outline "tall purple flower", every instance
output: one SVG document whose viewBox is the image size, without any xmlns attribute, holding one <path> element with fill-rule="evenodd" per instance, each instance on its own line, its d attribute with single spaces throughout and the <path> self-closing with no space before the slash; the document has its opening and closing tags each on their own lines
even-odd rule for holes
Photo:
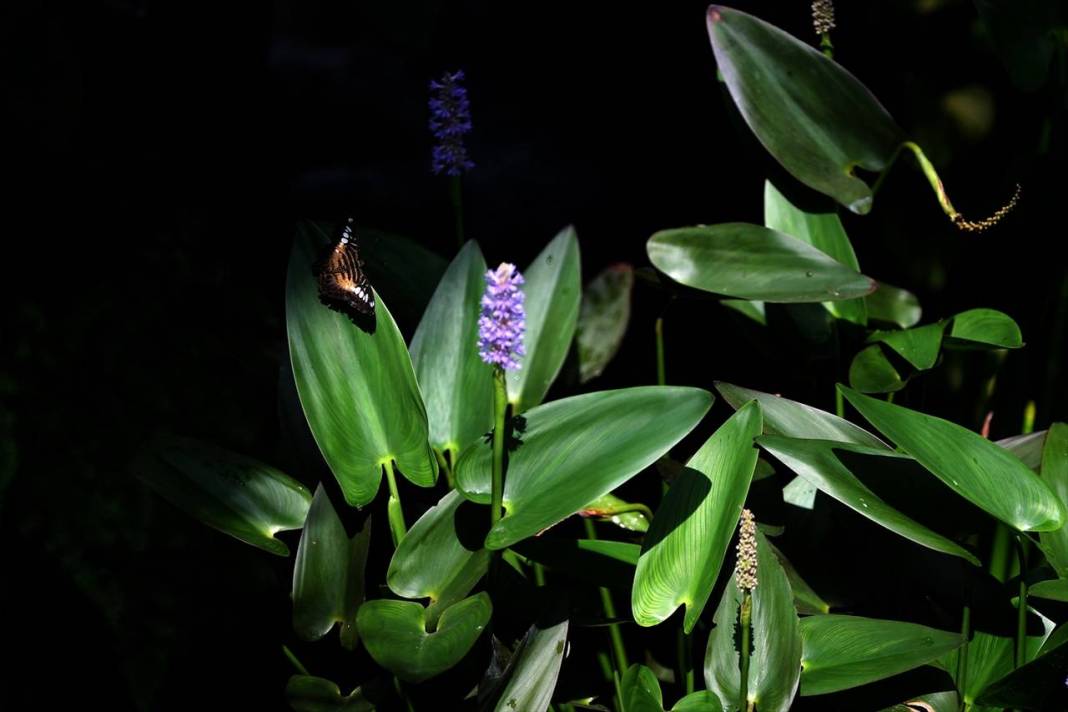
<svg viewBox="0 0 1068 712">
<path fill-rule="evenodd" d="M 501 263 L 497 270 L 488 270 L 484 276 L 487 286 L 481 301 L 481 315 L 479 321 L 479 353 L 484 362 L 509 370 L 516 370 L 521 367 L 516 357 L 524 355 L 523 336 L 525 327 L 524 294 L 520 287 L 525 281 L 512 263 Z"/>
<path fill-rule="evenodd" d="M 475 165 L 468 157 L 462 137 L 472 129 L 469 102 L 466 89 L 459 82 L 464 79 L 464 72 L 460 70 L 453 73 L 445 73 L 439 81 L 430 80 L 431 97 L 429 101 L 430 117 L 429 126 L 438 143 L 434 146 L 432 156 L 432 169 L 435 174 L 445 173 L 451 176 L 458 176 Z"/>
</svg>

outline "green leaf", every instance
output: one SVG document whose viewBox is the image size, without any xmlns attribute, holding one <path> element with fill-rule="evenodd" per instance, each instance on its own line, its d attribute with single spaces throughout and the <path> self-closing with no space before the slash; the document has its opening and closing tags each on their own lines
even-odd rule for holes
<svg viewBox="0 0 1068 712">
<path fill-rule="evenodd" d="M 508 398 L 517 414 L 541 403 L 564 363 L 577 327 L 582 292 L 579 246 L 574 228 L 568 225 L 548 244 L 523 273 L 525 280 L 525 331 L 523 342 L 525 350 L 520 370 L 507 373 Z"/>
<path fill-rule="evenodd" d="M 718 700 L 713 693 L 707 690 L 702 690 L 690 694 L 678 701 L 670 712 L 724 712 Z"/>
<path fill-rule="evenodd" d="M 1068 507 L 1068 424 L 1058 422 L 1053 424 L 1049 429 L 1045 439 L 1041 463 L 1041 479 L 1050 487 L 1061 502 Z M 1068 578 L 1068 528 L 1040 533 L 1040 546 L 1050 564 L 1061 578 Z"/>
<path fill-rule="evenodd" d="M 769 541 L 768 546 L 775 555 L 787 578 L 793 595 L 794 606 L 799 614 L 806 615 L 827 614 L 830 609 L 830 605 L 820 597 L 802 577 L 792 564 L 778 548 Z"/>
<path fill-rule="evenodd" d="M 623 263 L 618 263 L 605 269 L 588 284 L 583 292 L 580 313 L 577 326 L 577 335 L 580 382 L 584 383 L 600 375 L 619 350 L 629 324 L 634 277 L 633 266 Z"/>
<path fill-rule="evenodd" d="M 454 666 L 466 655 L 482 633 L 492 614 L 492 605 L 488 594 L 483 592 L 458 602 L 445 610 L 433 632 L 427 632 L 426 609 L 418 603 L 383 599 L 368 601 L 361 606 L 357 615 L 357 626 L 365 647 L 375 662 L 407 682 L 419 682 L 435 676 Z"/>
<path fill-rule="evenodd" d="M 907 361 L 915 368 L 919 370 L 924 370 L 932 368 L 937 360 L 942 342 L 942 337 L 945 326 L 944 321 L 919 327 L 909 329 L 890 331 L 875 331 L 868 338 L 868 343 L 883 343 Z"/>
<path fill-rule="evenodd" d="M 904 135 L 874 96 L 852 74 L 814 48 L 754 16 L 723 6 L 713 5 L 708 8 L 707 25 L 715 57 L 726 86 L 745 121 L 767 150 L 797 179 L 816 190 L 826 194 L 859 215 L 870 211 L 873 193 L 867 184 L 852 174 L 856 167 L 875 173 L 887 169 Z"/>
<path fill-rule="evenodd" d="M 428 598 L 432 601 L 427 616 L 432 626 L 436 622 L 438 613 L 467 595 L 488 569 L 490 556 L 481 544 L 488 526 L 488 510 L 464 499 L 458 491 L 454 490 L 446 494 L 438 504 L 428 509 L 412 527 L 394 552 L 387 574 L 387 585 L 398 596 L 413 599 Z"/>
<path fill-rule="evenodd" d="M 763 712 L 784 712 L 790 708 L 798 688 L 802 648 L 798 617 L 793 604 L 793 596 L 786 574 L 763 534 L 758 532 L 757 541 L 759 585 L 752 591 L 752 642 L 748 684 L 748 702 Z M 724 709 L 736 709 L 740 694 L 739 654 L 735 643 L 739 627 L 738 611 L 743 599 L 733 575 L 728 582 L 715 617 L 716 626 L 709 637 L 704 664 L 705 685 L 716 694 Z"/>
<path fill-rule="evenodd" d="M 643 665 L 632 664 L 624 674 L 620 686 L 623 703 L 622 709 L 628 712 L 664 712 L 662 694 L 658 680 L 652 670 Z"/>
<path fill-rule="evenodd" d="M 969 705 L 974 705 L 990 685 L 1013 671 L 1016 641 L 1014 637 L 992 635 L 981 631 L 976 631 L 967 648 L 967 674 L 965 680 L 965 689 L 961 692 L 965 702 Z M 1025 647 L 1025 660 L 1030 660 L 1037 654 L 1047 635 L 1027 636 Z M 959 651 L 953 651 L 942 657 L 938 662 L 939 667 L 952 674 L 957 670 Z M 1063 685 L 1063 671 L 1061 681 Z"/>
<path fill-rule="evenodd" d="M 1028 595 L 1035 597 L 1064 602 L 1068 603 L 1068 579 L 1060 578 L 1058 579 L 1041 581 L 1028 587 Z"/>
<path fill-rule="evenodd" d="M 411 342 L 411 356 L 427 412 L 430 444 L 439 453 L 450 452 L 453 464 L 462 449 L 492 428 L 492 370 L 480 359 L 478 351 L 478 322 L 487 266 L 477 243 L 469 240 L 449 266 L 437 287 Z"/>
<path fill-rule="evenodd" d="M 864 484 L 845 466 L 837 455 L 836 450 L 858 453 L 875 457 L 884 457 L 908 460 L 907 457 L 885 450 L 823 440 L 808 440 L 770 436 L 764 436 L 757 439 L 758 444 L 799 475 L 814 484 L 817 488 L 868 519 L 909 540 L 931 549 L 963 558 L 978 566 L 978 558 L 954 542 L 922 525 L 889 505 Z"/>
<path fill-rule="evenodd" d="M 583 507 L 581 511 L 583 516 L 596 517 L 603 521 L 609 522 L 625 530 L 643 533 L 649 530 L 649 521 L 643 511 L 634 511 L 618 512 L 633 505 L 610 493 L 598 498 Z"/>
<path fill-rule="evenodd" d="M 303 529 L 294 567 L 292 593 L 294 630 L 302 640 L 316 640 L 326 635 L 336 622 L 341 623 L 343 644 L 351 650 L 356 644 L 355 614 L 364 597 L 364 571 L 370 534 L 370 517 L 358 535 L 350 540 L 321 483 L 317 489 Z"/>
<path fill-rule="evenodd" d="M 882 393 L 895 392 L 905 387 L 906 382 L 887 358 L 878 344 L 873 344 L 858 352 L 851 363 L 849 371 L 849 381 L 852 387 L 860 391 L 870 393 Z"/>
<path fill-rule="evenodd" d="M 318 302 L 318 289 L 312 266 L 327 237 L 314 223 L 301 223 L 289 266 L 286 304 L 290 357 L 301 403 L 313 435 L 350 505 L 360 507 L 372 502 L 380 486 L 383 465 L 394 460 L 406 478 L 418 486 L 433 486 L 439 468 L 429 445 L 426 413 L 405 343 L 385 303 L 379 297 L 376 308 L 377 318 L 374 333 L 367 333 L 341 314 L 327 308 Z"/>
<path fill-rule="evenodd" d="M 1065 506 L 1042 480 L 1020 460 L 1003 448 L 956 424 L 863 395 L 843 386 L 838 387 L 856 409 L 881 432 L 960 495 L 985 511 L 1020 531 L 1054 531 L 1060 528 L 1068 517 Z"/>
<path fill-rule="evenodd" d="M 342 696 L 339 687 L 331 681 L 323 678 L 304 675 L 292 675 L 287 683 L 285 693 L 291 709 L 297 712 L 374 712 L 375 706 L 366 698 L 362 689 L 358 687 L 346 696 Z"/>
<path fill-rule="evenodd" d="M 1017 349 L 1024 345 L 1021 332 L 1015 321 L 1002 312 L 990 309 L 973 309 L 954 315 L 948 335 L 953 340 L 973 342 L 1003 348 Z"/>
<path fill-rule="evenodd" d="M 142 454 L 134 464 L 134 470 L 142 480 L 165 499 L 205 524 L 251 545 L 280 556 L 288 556 L 289 550 L 285 543 L 273 537 L 277 532 L 299 529 L 303 526 L 312 498 L 306 487 L 278 470 L 251 458 L 188 438 L 160 437 L 153 444 L 150 451 Z"/>
<path fill-rule="evenodd" d="M 722 306 L 727 307 L 749 318 L 763 326 L 767 325 L 765 302 L 757 300 L 731 299 L 724 299 L 719 302 Z"/>
<path fill-rule="evenodd" d="M 737 298 L 787 303 L 836 301 L 861 297 L 871 292 L 876 286 L 873 280 L 842 264 L 800 239 L 762 226 L 744 223 L 727 223 L 713 226 L 681 228 L 656 232 L 647 243 L 647 255 L 657 268 L 679 283 L 702 290 Z"/>
<path fill-rule="evenodd" d="M 1044 445 L 1047 434 L 1046 430 L 1013 436 L 996 441 L 997 444 L 1013 453 L 1032 470 L 1038 471 L 1041 465 Z"/>
<path fill-rule="evenodd" d="M 545 712 L 551 700 L 567 647 L 568 619 L 557 622 L 537 624 L 529 630 L 517 655 L 517 659 L 496 707 L 496 712 Z"/>
<path fill-rule="evenodd" d="M 684 629 L 687 634 L 692 630 L 711 593 L 745 501 L 757 459 L 757 451 L 751 444 L 762 428 L 761 410 L 755 402 L 742 407 L 713 434 L 687 464 L 668 490 L 642 545 L 642 553 L 635 572 L 632 594 L 632 613 L 638 625 L 651 626 L 666 620 L 680 606 L 685 606 Z"/>
<path fill-rule="evenodd" d="M 793 505 L 803 509 L 812 510 L 815 505 L 815 501 L 818 488 L 803 477 L 795 476 L 793 480 L 783 487 L 783 502 Z"/>
<path fill-rule="evenodd" d="M 805 211 L 791 203 L 769 179 L 765 184 L 764 198 L 765 226 L 805 241 L 842 264 L 858 272 L 860 268 L 855 253 L 837 213 L 832 211 L 816 213 Z M 867 312 L 863 298 L 833 302 L 825 302 L 824 306 L 836 317 L 862 325 L 867 324 Z"/>
<path fill-rule="evenodd" d="M 960 708 L 959 697 L 955 691 L 944 691 L 915 697 L 905 702 L 886 708 L 880 712 L 917 712 L 922 709 L 931 712 L 958 712 Z"/>
<path fill-rule="evenodd" d="M 869 320 L 894 324 L 903 329 L 913 327 L 919 322 L 922 315 L 922 310 L 916 296 L 906 290 L 880 282 L 875 291 L 865 297 L 865 302 Z"/>
<path fill-rule="evenodd" d="M 1065 684 L 1065 672 L 1068 667 L 1068 641 L 1061 640 L 1059 644 L 1048 650 L 1043 649 L 1043 654 L 988 685 L 975 701 L 979 705 L 1025 709 L 1041 709 L 1046 710 L 1065 709 L 1068 704 L 1068 691 Z"/>
<path fill-rule="evenodd" d="M 912 623 L 831 614 L 804 618 L 800 624 L 803 645 L 801 683 L 801 696 L 820 695 L 847 689 L 890 677 L 931 662 L 962 644 L 963 640 L 959 635 Z"/>
<path fill-rule="evenodd" d="M 503 497 L 506 514 L 486 536 L 486 548 L 502 549 L 562 521 L 602 495 L 611 492 L 660 457 L 697 425 L 712 404 L 712 394 L 697 388 L 652 386 L 597 392 L 554 401 L 527 411 L 522 443 L 509 455 Z M 480 441 L 463 452 L 455 467 L 457 486 L 468 499 L 489 505 L 491 480 L 491 448 Z"/>
</svg>

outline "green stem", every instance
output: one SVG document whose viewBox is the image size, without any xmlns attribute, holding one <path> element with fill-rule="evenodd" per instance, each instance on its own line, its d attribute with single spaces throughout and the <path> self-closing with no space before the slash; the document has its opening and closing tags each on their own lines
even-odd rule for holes
<svg viewBox="0 0 1068 712">
<path fill-rule="evenodd" d="M 609 632 L 612 646 L 614 667 L 617 673 L 621 675 L 628 669 L 629 665 L 620 626 L 614 622 L 609 625 Z M 599 588 L 604 614 L 610 620 L 615 620 L 617 613 L 609 589 L 603 586 Z M 583 520 L 586 535 L 588 540 L 597 540 L 596 530 L 593 522 L 587 518 Z"/>
<path fill-rule="evenodd" d="M 435 449 L 434 451 L 440 470 L 444 472 L 446 477 L 447 483 L 450 490 L 455 489 L 455 485 L 453 472 L 445 453 Z"/>
<path fill-rule="evenodd" d="M 956 685 L 962 701 L 964 701 L 967 671 L 969 638 L 971 632 L 970 623 L 971 614 L 970 605 L 966 604 L 963 609 L 962 614 L 961 635 L 964 642 L 959 649 L 956 676 Z"/>
<path fill-rule="evenodd" d="M 460 176 L 450 176 L 449 183 L 450 202 L 454 211 L 457 246 L 462 247 L 464 243 L 463 210 L 462 209 L 462 185 Z"/>
<path fill-rule="evenodd" d="M 751 620 L 752 598 L 750 592 L 746 591 L 741 602 L 739 623 L 741 628 L 740 673 L 740 686 L 739 709 L 744 710 L 748 708 L 748 681 L 750 661 L 750 640 L 751 632 L 750 628 Z"/>
<path fill-rule="evenodd" d="M 1016 644 L 1014 652 L 1014 668 L 1018 668 L 1026 662 L 1027 624 L 1027 593 L 1028 589 L 1026 580 L 1027 566 L 1027 541 L 1020 535 L 1017 540 L 1017 551 L 1020 564 Z"/>
<path fill-rule="evenodd" d="M 533 562 L 533 570 L 535 581 L 537 587 L 544 587 L 546 584 L 545 574 L 543 565 L 537 562 Z"/>
<path fill-rule="evenodd" d="M 306 667 L 302 664 L 292 651 L 286 645 L 282 645 L 282 649 L 284 654 L 290 662 L 296 669 L 299 673 L 306 676 L 310 676 L 310 674 Z"/>
<path fill-rule="evenodd" d="M 677 666 L 676 675 L 677 683 L 682 690 L 684 696 L 693 692 L 695 684 L 692 657 L 692 634 L 685 634 L 681 624 L 676 630 L 676 648 Z"/>
<path fill-rule="evenodd" d="M 657 371 L 657 385 L 666 385 L 665 358 L 663 336 L 663 316 L 657 318 L 655 325 L 656 355 Z"/>
<path fill-rule="evenodd" d="M 829 32 L 824 32 L 821 36 L 820 48 L 824 55 L 833 60 L 833 50 L 834 48 L 830 38 Z"/>
<path fill-rule="evenodd" d="M 404 538 L 407 531 L 400 496 L 391 459 L 384 462 L 384 467 L 390 494 L 387 506 L 387 513 L 393 542 L 395 549 Z"/>
<path fill-rule="evenodd" d="M 394 676 L 394 688 L 408 712 L 415 712 L 411 702 L 403 688 L 400 679 Z"/>
<path fill-rule="evenodd" d="M 491 527 L 496 525 L 502 515 L 504 476 L 505 425 L 507 405 L 507 390 L 504 370 L 499 367 L 494 367 L 494 417 L 491 505 Z"/>
<path fill-rule="evenodd" d="M 836 385 L 835 389 L 835 393 L 836 415 L 841 418 L 844 418 L 844 399 L 843 394 L 840 389 L 839 390 Z"/>
</svg>

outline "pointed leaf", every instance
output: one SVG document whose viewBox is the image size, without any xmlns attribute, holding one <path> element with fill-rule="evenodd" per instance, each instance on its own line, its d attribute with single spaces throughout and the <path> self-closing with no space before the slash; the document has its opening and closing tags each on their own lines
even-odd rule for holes
<svg viewBox="0 0 1068 712">
<path fill-rule="evenodd" d="M 880 282 L 876 290 L 865 297 L 865 302 L 869 320 L 894 324 L 903 329 L 913 327 L 919 322 L 922 315 L 922 310 L 916 296 L 906 290 Z"/>
<path fill-rule="evenodd" d="M 486 536 L 486 548 L 499 549 L 534 535 L 582 509 L 587 504 L 621 485 L 661 456 L 698 424 L 713 402 L 711 394 L 698 388 L 651 386 L 592 393 L 556 401 L 528 410 L 521 444 L 509 455 L 503 497 L 506 514 Z M 485 504 L 490 502 L 491 448 L 480 441 L 464 451 L 456 465 L 457 486 L 468 499 Z"/>
<path fill-rule="evenodd" d="M 485 366 L 478 354 L 478 324 L 481 298 L 485 287 L 484 278 L 487 267 L 477 243 L 469 240 L 450 264 L 436 290 L 411 341 L 411 356 L 427 412 L 430 445 L 440 453 L 450 452 L 453 464 L 461 450 L 492 427 L 492 370 Z"/>
<path fill-rule="evenodd" d="M 722 306 L 727 307 L 749 318 L 763 326 L 767 326 L 766 307 L 763 301 L 756 300 L 734 299 L 724 299 L 719 302 Z"/>
<path fill-rule="evenodd" d="M 635 572 L 632 596 L 632 612 L 638 625 L 651 626 L 666 620 L 680 606 L 685 606 L 684 629 L 688 634 L 692 630 L 713 588 L 748 492 L 758 454 L 752 443 L 762 428 L 761 411 L 755 402 L 742 407 L 716 431 L 693 457 L 669 489 L 643 542 L 641 555 Z"/>
<path fill-rule="evenodd" d="M 317 488 L 303 529 L 295 560 L 292 588 L 294 630 L 301 639 L 309 641 L 322 638 L 344 615 L 350 543 L 344 528 L 321 483 Z"/>
<path fill-rule="evenodd" d="M 525 353 L 519 370 L 507 373 L 508 399 L 517 414 L 541 403 L 564 363 L 577 326 L 581 297 L 581 272 L 579 246 L 574 228 L 569 225 L 555 237 L 523 272 L 525 280 L 525 333 L 523 339 Z"/>
<path fill-rule="evenodd" d="M 375 706 L 366 698 L 362 689 L 358 687 L 347 696 L 343 696 L 338 686 L 330 680 L 306 675 L 292 675 L 287 683 L 285 693 L 291 708 L 295 712 L 374 712 Z"/>
<path fill-rule="evenodd" d="M 1045 599 L 1059 601 L 1068 603 L 1068 579 L 1062 578 L 1058 579 L 1041 581 L 1028 587 L 1028 595 Z"/>
<path fill-rule="evenodd" d="M 961 546 L 924 526 L 890 506 L 857 478 L 841 461 L 835 451 L 839 450 L 879 457 L 909 459 L 891 451 L 829 441 L 792 439 L 779 436 L 764 436 L 757 439 L 758 444 L 799 475 L 812 483 L 819 489 L 868 519 L 905 538 L 931 549 L 963 558 L 978 566 L 978 559 Z"/>
<path fill-rule="evenodd" d="M 931 662 L 940 656 L 959 647 L 963 641 L 959 635 L 911 623 L 832 614 L 803 618 L 800 624 L 803 644 L 801 686 L 801 696 L 820 695 L 847 689 L 890 677 Z"/>
<path fill-rule="evenodd" d="M 807 212 L 792 204 L 769 179 L 765 184 L 764 202 L 765 226 L 803 240 L 847 267 L 859 272 L 860 268 L 852 245 L 836 212 Z M 834 302 L 825 302 L 824 306 L 835 316 L 861 325 L 867 325 L 867 313 L 864 298 Z"/>
<path fill-rule="evenodd" d="M 1032 470 L 1038 471 L 1042 462 L 1042 455 L 1047 434 L 1046 430 L 1013 436 L 996 441 L 997 444 L 1013 453 Z"/>
<path fill-rule="evenodd" d="M 830 196 L 854 212 L 862 215 L 871 209 L 872 191 L 868 185 L 852 174 L 855 166 L 874 173 L 886 170 L 903 138 L 901 130 L 869 90 L 845 69 L 804 42 L 755 17 L 724 6 L 713 5 L 708 8 L 707 25 L 717 64 L 733 99 L 745 121 L 767 150 L 799 181 Z"/>
<path fill-rule="evenodd" d="M 580 382 L 584 383 L 600 375 L 619 350 L 629 324 L 634 277 L 633 266 L 623 263 L 618 263 L 607 268 L 594 278 L 583 291 L 581 307 L 577 328 L 577 334 Z"/>
<path fill-rule="evenodd" d="M 995 517 L 1021 531 L 1054 531 L 1060 528 L 1068 517 L 1065 506 L 1039 477 L 1014 455 L 977 434 L 951 422 L 866 396 L 839 385 L 846 398 L 875 427 L 960 495 Z"/>
<path fill-rule="evenodd" d="M 1049 486 L 1064 505 L 1068 506 L 1068 424 L 1058 422 L 1053 424 L 1049 429 L 1045 439 L 1041 464 L 1041 479 Z M 1040 543 L 1042 550 L 1050 564 L 1061 578 L 1068 578 L 1068 528 L 1061 528 L 1057 530 L 1040 533 Z"/>
<path fill-rule="evenodd" d="M 375 333 L 367 333 L 343 315 L 319 304 L 317 283 L 312 267 L 328 237 L 313 223 L 301 223 L 289 266 L 286 305 L 290 355 L 300 400 L 312 432 L 325 459 L 337 479 L 348 503 L 359 508 L 371 502 L 379 490 L 383 464 L 394 460 L 405 477 L 418 486 L 432 487 L 439 468 L 427 441 L 428 433 L 426 413 L 405 343 L 383 300 L 377 299 Z"/>
<path fill-rule="evenodd" d="M 553 623 L 544 623 L 536 625 L 528 632 L 506 685 L 495 708 L 497 712 L 516 712 L 520 710 L 535 712 L 545 712 L 551 700 L 567 647 L 568 619 Z"/>
<path fill-rule="evenodd" d="M 656 676 L 647 666 L 633 663 L 623 675 L 620 685 L 623 703 L 622 709 L 628 712 L 664 712 L 662 693 Z"/>
<path fill-rule="evenodd" d="M 488 594 L 483 592 L 457 603 L 445 610 L 433 632 L 427 633 L 426 608 L 415 602 L 379 599 L 363 603 L 357 615 L 357 625 L 366 650 L 376 662 L 405 681 L 420 682 L 444 672 L 459 662 L 468 652 L 482 633 L 492 614 L 492 605 Z"/>
<path fill-rule="evenodd" d="M 932 368 L 937 360 L 942 343 L 942 337 L 945 326 L 944 321 L 919 327 L 893 331 L 875 331 L 868 338 L 869 343 L 883 343 L 902 357 L 918 370 L 924 370 Z"/>
<path fill-rule="evenodd" d="M 661 231 L 653 235 L 647 243 L 647 255 L 657 268 L 679 283 L 702 290 L 733 297 L 771 302 L 823 302 L 857 298 L 872 292 L 876 285 L 873 280 L 842 264 L 805 242 L 789 235 L 757 225 L 742 223 L 727 223 L 713 226 L 681 228 Z"/>
<path fill-rule="evenodd" d="M 312 500 L 310 492 L 300 483 L 274 468 L 253 459 L 192 439 L 173 437 L 161 438 L 133 464 L 137 475 L 161 496 L 190 515 L 213 528 L 273 554 L 288 556 L 289 550 L 285 543 L 273 537 L 276 532 L 302 528 Z"/>
<path fill-rule="evenodd" d="M 851 386 L 859 391 L 867 393 L 884 393 L 895 392 L 905 387 L 906 382 L 886 356 L 878 344 L 873 344 L 858 352 L 851 363 L 849 371 L 849 381 Z"/>
<path fill-rule="evenodd" d="M 366 564 L 369 550 L 372 527 L 372 517 L 368 516 L 361 529 L 351 540 L 349 549 L 348 572 L 341 624 L 340 638 L 342 646 L 347 650 L 355 649 L 358 639 L 358 630 L 356 624 L 356 615 L 366 596 L 365 583 Z"/>
<path fill-rule="evenodd" d="M 1003 348 L 1015 349 L 1023 346 L 1022 334 L 1016 322 L 1002 312 L 991 309 L 972 309 L 956 315 L 948 334 L 951 339 L 978 343 Z"/>
</svg>

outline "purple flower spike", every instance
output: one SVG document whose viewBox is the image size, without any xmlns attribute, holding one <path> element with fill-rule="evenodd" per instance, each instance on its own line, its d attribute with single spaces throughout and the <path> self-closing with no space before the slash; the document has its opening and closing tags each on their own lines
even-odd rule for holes
<svg viewBox="0 0 1068 712">
<path fill-rule="evenodd" d="M 458 83 L 464 79 L 464 71 L 460 70 L 454 73 L 445 73 L 440 81 L 430 81 L 432 95 L 429 101 L 430 117 L 430 128 L 438 143 L 434 146 L 432 156 L 432 171 L 436 174 L 446 173 L 451 176 L 457 176 L 474 167 L 474 163 L 468 158 L 462 137 L 472 129 L 469 102 L 466 89 Z"/>
<path fill-rule="evenodd" d="M 523 336 L 525 327 L 524 294 L 520 287 L 525 281 L 512 263 L 502 263 L 497 269 L 487 271 L 485 278 L 487 286 L 481 301 L 481 315 L 479 321 L 479 353 L 484 362 L 501 367 L 505 370 L 516 370 L 521 367 L 516 357 L 524 355 Z"/>
</svg>

